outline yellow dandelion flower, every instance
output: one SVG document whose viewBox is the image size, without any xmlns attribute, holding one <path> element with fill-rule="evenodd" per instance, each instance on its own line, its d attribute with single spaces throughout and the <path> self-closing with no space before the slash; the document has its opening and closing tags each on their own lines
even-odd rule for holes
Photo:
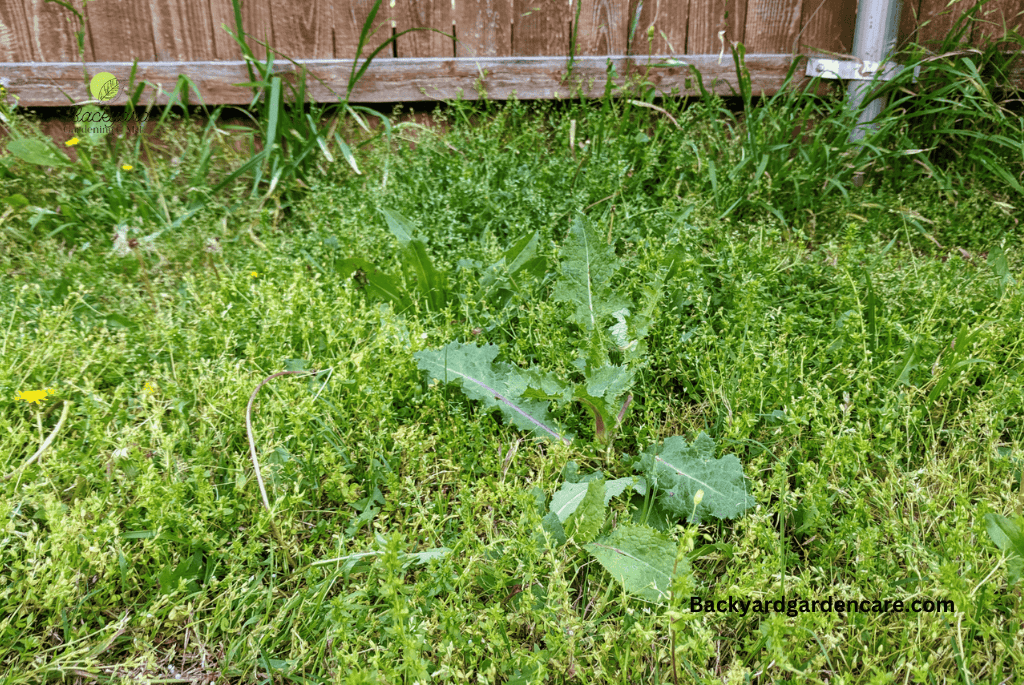
<svg viewBox="0 0 1024 685">
<path fill-rule="evenodd" d="M 133 165 L 129 164 L 122 164 L 121 169 L 125 171 L 130 171 L 134 169 Z"/>
<path fill-rule="evenodd" d="M 66 141 L 65 144 L 67 146 L 73 146 L 78 145 L 80 141 L 78 137 L 72 137 L 72 138 Z"/>
<path fill-rule="evenodd" d="M 257 271 L 252 271 L 250 274 L 252 278 L 257 278 L 259 274 L 258 273 Z"/>
<path fill-rule="evenodd" d="M 53 389 L 41 389 L 43 390 L 25 391 L 19 392 L 15 399 L 23 400 L 29 403 L 40 403 L 50 395 L 56 394 Z"/>
<path fill-rule="evenodd" d="M 147 392 L 151 393 L 151 394 L 156 392 L 156 387 L 149 382 L 147 381 L 145 384 L 144 391 Z"/>
</svg>

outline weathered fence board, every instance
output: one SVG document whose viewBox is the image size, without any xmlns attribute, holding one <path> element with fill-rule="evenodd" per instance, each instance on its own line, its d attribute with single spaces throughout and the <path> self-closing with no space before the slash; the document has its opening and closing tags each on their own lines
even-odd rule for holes
<svg viewBox="0 0 1024 685">
<path fill-rule="evenodd" d="M 334 56 L 355 57 L 361 32 L 374 4 L 374 0 L 335 0 L 336 4 L 334 18 Z M 367 56 L 379 45 L 392 36 L 387 2 L 384 1 L 367 36 L 363 56 Z M 376 59 L 386 59 L 392 57 L 392 50 L 385 49 L 379 53 Z"/>
<path fill-rule="evenodd" d="M 437 29 L 407 33 L 378 53 L 357 99 L 391 101 L 454 97 L 457 91 L 474 98 L 474 84 L 487 69 L 504 69 L 539 82 L 519 82 L 513 89 L 509 74 L 488 73 L 484 80 L 493 97 L 517 91 L 521 97 L 549 97 L 570 92 L 564 83 L 556 88 L 550 78 L 561 73 L 574 44 L 577 57 L 631 56 L 648 64 L 648 55 L 669 55 L 714 66 L 715 72 L 734 69 L 728 51 L 733 42 L 744 44 L 747 53 L 782 59 L 794 53 L 850 53 L 858 0 L 643 0 L 522 0 L 383 0 L 361 54 L 363 58 L 389 38 L 409 28 Z M 85 16 L 84 30 L 69 8 L 46 0 L 0 0 L 0 80 L 30 106 L 60 105 L 68 102 L 61 89 L 86 97 L 81 60 L 93 74 L 100 65 L 138 61 L 166 88 L 175 82 L 178 69 L 197 83 L 207 103 L 248 103 L 250 93 L 229 83 L 248 80 L 248 73 L 222 84 L 217 79 L 233 73 L 242 51 L 227 30 L 236 31 L 232 0 L 89 0 L 66 0 Z M 279 66 L 288 67 L 287 57 L 297 60 L 348 60 L 356 56 L 360 33 L 376 0 L 241 0 L 243 28 L 257 58 L 265 59 L 264 41 L 280 55 Z M 901 44 L 913 39 L 934 46 L 977 0 L 905 0 L 899 33 Z M 974 25 L 964 37 L 967 44 L 1003 35 L 1004 26 L 1024 30 L 1024 0 L 992 0 L 977 13 L 987 23 Z M 759 74 L 751 62 L 754 91 L 772 93 L 777 73 Z M 335 61 L 328 80 L 335 91 L 343 92 L 348 74 L 341 80 Z M 431 68 L 444 68 L 443 73 L 429 74 L 408 59 L 431 58 Z M 511 57 L 548 57 L 560 59 L 537 62 L 493 61 Z M 66 76 L 65 64 L 78 62 L 74 76 Z M 85 30 L 81 54 L 74 32 Z M 195 71 L 200 63 L 210 72 L 205 75 Z M 636 19 L 636 31 L 630 43 L 629 33 Z M 403 72 L 411 85 L 402 85 Z M 324 88 L 327 101 L 335 98 Z"/>
<path fill-rule="evenodd" d="M 1020 0 L 993 0 L 979 10 L 978 17 L 982 22 L 975 27 L 974 41 L 978 42 L 985 39 L 997 39 L 1003 37 L 1008 29 L 1012 29 L 1020 33 L 1024 33 L 1024 2 Z M 1010 49 L 1012 44 L 1002 43 L 1004 49 Z"/>
<path fill-rule="evenodd" d="M 798 40 L 800 51 L 810 53 L 836 53 L 849 54 L 852 49 L 857 4 L 857 0 L 804 0 L 801 9 L 802 26 Z"/>
<path fill-rule="evenodd" d="M 578 4 L 579 10 L 579 21 L 576 27 L 577 48 L 576 55 L 614 55 L 626 53 L 626 40 L 628 33 L 627 6 L 619 0 L 575 0 L 570 7 L 570 16 L 575 20 Z"/>
<path fill-rule="evenodd" d="M 140 60 L 151 61 L 156 59 L 156 48 L 153 37 L 151 9 L 149 0 L 123 0 L 117 3 L 105 2 L 90 2 L 85 8 L 87 40 L 92 44 L 95 61 L 120 61 L 126 54 Z"/>
<path fill-rule="evenodd" d="M 800 29 L 801 3 L 790 0 L 749 0 L 746 19 L 745 44 L 746 50 L 750 52 L 781 53 L 795 52 L 797 38 Z"/>
<path fill-rule="evenodd" d="M 569 33 L 571 17 L 565 0 L 513 0 L 512 25 L 512 56 L 552 56 L 569 54 Z"/>
<path fill-rule="evenodd" d="M 484 57 L 511 56 L 512 52 L 511 31 L 512 21 L 512 8 L 510 0 L 456 0 L 455 13 L 456 57 Z M 338 57 L 349 57 L 339 53 Z"/>
<path fill-rule="evenodd" d="M 960 0 L 953 2 L 949 0 L 922 0 L 920 8 L 918 40 L 924 45 L 934 47 L 941 43 L 961 15 L 975 4 L 974 0 Z M 963 38 L 963 43 L 970 43 L 971 33 L 968 29 Z"/>
<path fill-rule="evenodd" d="M 339 0 L 288 0 L 289 11 L 283 13 L 279 2 L 271 15 L 274 50 L 293 58 L 314 58 L 325 59 L 334 57 L 333 22 L 335 15 L 335 4 Z"/>
<path fill-rule="evenodd" d="M 631 27 L 639 5 L 640 9 L 639 21 L 630 47 L 630 54 L 639 55 L 681 55 L 685 53 L 685 49 L 689 3 L 676 0 L 647 0 L 640 5 L 640 0 L 629 0 L 629 22 Z M 649 37 L 649 32 L 653 28 L 653 36 Z"/>
<path fill-rule="evenodd" d="M 690 54 L 711 54 L 722 50 L 723 41 L 728 40 L 727 34 L 729 33 L 728 20 L 734 17 L 733 13 L 729 11 L 729 4 L 736 4 L 727 0 L 709 0 L 704 2 L 693 3 L 689 9 L 686 44 L 684 52 Z M 726 32 L 720 39 L 718 33 L 722 31 Z"/>
<path fill-rule="evenodd" d="M 400 37 L 396 41 L 397 57 L 431 57 L 454 56 L 453 44 L 451 36 L 453 26 L 451 0 L 395 0 L 395 5 L 391 10 L 391 15 L 396 23 L 395 29 L 397 33 L 412 28 L 434 29 L 437 31 L 413 31 Z"/>
<path fill-rule="evenodd" d="M 211 52 L 214 29 L 211 15 L 204 5 L 187 0 L 154 0 L 151 4 L 152 23 L 157 61 L 192 61 L 210 59 L 216 57 Z"/>
<path fill-rule="evenodd" d="M 604 93 L 607 60 L 611 60 L 622 84 L 625 77 L 642 72 L 661 94 L 698 95 L 691 74 L 688 67 L 647 69 L 647 59 L 628 56 L 579 57 L 567 80 L 565 57 L 495 57 L 464 60 L 445 58 L 388 59 L 374 64 L 353 91 L 351 102 L 421 101 L 427 99 L 477 99 L 476 84 L 481 84 L 486 98 L 556 99 L 575 96 L 598 97 Z M 168 88 L 183 74 L 196 84 L 207 103 L 246 104 L 252 100 L 252 90 L 232 85 L 249 79 L 244 61 L 209 61 L 179 63 L 139 62 L 135 81 L 165 84 L 162 93 L 153 100 L 158 104 L 166 104 Z M 58 106 L 90 98 L 82 76 L 82 63 L 18 63 L 6 65 L 5 78 L 13 91 L 42 106 Z M 311 75 L 307 82 L 309 99 L 326 102 L 337 101 L 337 93 L 343 93 L 352 65 L 352 60 L 310 60 L 301 62 Z M 733 61 L 712 55 L 686 57 L 684 61 L 700 70 L 707 88 L 724 95 L 739 93 Z M 788 55 L 747 55 L 747 64 L 756 91 L 777 92 L 793 59 Z M 88 65 L 90 73 L 109 72 L 126 80 L 133 64 L 101 62 Z M 144 104 L 150 101 L 152 90 L 141 99 Z M 283 63 L 284 73 L 294 65 Z"/>
</svg>

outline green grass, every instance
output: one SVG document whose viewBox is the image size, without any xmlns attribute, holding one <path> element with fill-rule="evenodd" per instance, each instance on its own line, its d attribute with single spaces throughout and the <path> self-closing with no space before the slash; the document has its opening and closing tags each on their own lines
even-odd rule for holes
<svg viewBox="0 0 1024 685">
<path fill-rule="evenodd" d="M 731 112 L 714 96 L 690 103 L 657 101 L 664 113 L 610 97 L 592 104 L 454 103 L 440 111 L 446 135 L 400 125 L 361 148 L 354 126 L 339 127 L 358 159 L 359 176 L 342 156 L 303 163 L 300 185 L 285 175 L 274 190 L 248 169 L 184 220 L 197 187 L 225 178 L 247 160 L 220 146 L 204 160 L 199 142 L 221 134 L 199 123 L 181 130 L 168 153 L 127 157 L 90 147 L 93 180 L 79 163 L 53 175 L 8 156 L 0 158 L 0 200 L 10 197 L 0 234 L 0 468 L 0 599 L 0 682 L 149 682 L 870 683 L 1012 683 L 1023 662 L 1021 588 L 1008 582 L 1006 558 L 986 532 L 985 514 L 1021 515 L 1024 409 L 1020 207 L 1024 136 L 998 83 L 999 56 L 991 51 L 941 60 L 905 118 L 902 90 L 864 149 L 845 145 L 852 119 L 835 99 L 785 95 Z M 581 404 L 551 405 L 559 421 L 579 438 L 569 447 L 536 441 L 450 387 L 428 383 L 413 354 L 457 341 L 499 344 L 503 361 L 573 378 L 572 307 L 551 297 L 560 248 L 578 211 L 599 227 L 623 264 L 613 286 L 635 303 L 654 275 L 666 279 L 628 416 L 611 451 L 594 444 L 594 421 Z M 579 547 L 555 545 L 541 533 L 544 502 L 574 470 L 629 477 L 633 459 L 655 441 L 702 431 L 742 462 L 756 506 L 738 519 L 668 529 L 693 571 L 677 577 L 671 602 L 653 605 L 631 596 Z M 689 598 L 952 600 L 956 613 L 692 613 Z M 381 209 L 397 210 L 416 225 L 432 265 L 447 277 L 448 304 L 429 299 L 412 279 Z M 410 306 L 399 309 L 335 268 L 350 256 L 371 262 L 410 294 Z M 490 268 L 519 237 L 537 232 L 539 267 L 511 277 Z M 250 458 L 245 416 L 249 395 L 272 372 L 304 368 L 320 372 L 273 379 L 258 393 L 252 417 L 253 435 L 272 510 L 266 512 Z M 122 162 L 134 164 L 140 186 L 78 197 L 82 183 L 110 177 Z M 141 228 L 117 256 L 112 234 L 132 226 Z M 973 68 L 989 74 L 977 88 L 954 75 Z M 613 520 L 629 521 L 631 501 L 614 499 Z M 37 405 L 15 396 L 43 388 L 53 392 Z M 793 132 L 803 121 L 814 123 L 802 145 Z M 26 137 L 33 123 L 5 109 Z M 152 197 L 149 214 L 123 200 Z M 487 295 L 487 278 L 499 278 L 501 297 Z M 52 432 L 50 447 L 22 469 Z M 76 200 L 74 218 L 55 207 Z"/>
</svg>

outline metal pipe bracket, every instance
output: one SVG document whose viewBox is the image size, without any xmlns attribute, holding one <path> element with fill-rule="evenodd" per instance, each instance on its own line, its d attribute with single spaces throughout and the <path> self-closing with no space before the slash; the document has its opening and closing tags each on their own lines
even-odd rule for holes
<svg viewBox="0 0 1024 685">
<path fill-rule="evenodd" d="M 892 62 L 883 63 L 864 60 L 842 60 L 830 58 L 809 58 L 807 63 L 806 76 L 853 81 L 870 81 L 874 80 L 887 81 L 894 79 L 905 67 Z M 914 66 L 914 82 L 918 78 L 921 66 Z"/>
</svg>

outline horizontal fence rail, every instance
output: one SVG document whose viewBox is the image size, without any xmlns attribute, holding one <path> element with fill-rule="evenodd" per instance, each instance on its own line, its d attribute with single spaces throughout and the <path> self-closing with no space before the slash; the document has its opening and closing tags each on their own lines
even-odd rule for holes
<svg viewBox="0 0 1024 685">
<path fill-rule="evenodd" d="M 732 55 L 676 57 L 677 66 L 650 68 L 647 58 L 626 56 L 578 57 L 569 71 L 565 57 L 499 57 L 468 60 L 428 58 L 395 59 L 374 63 L 351 93 L 350 102 L 400 102 L 465 99 L 554 99 L 577 96 L 598 97 L 604 93 L 609 62 L 614 69 L 613 86 L 622 85 L 629 76 L 641 75 L 662 94 L 698 95 L 699 89 L 690 67 L 700 70 L 705 88 L 723 95 L 740 94 Z M 219 61 L 215 62 L 139 63 L 136 67 L 136 83 L 144 81 L 160 86 L 156 104 L 166 104 L 180 75 L 186 76 L 198 87 L 205 103 L 247 104 L 254 98 L 251 88 L 234 85 L 250 80 L 245 61 Z M 45 64 L 25 63 L 5 65 L 9 72 L 10 88 L 23 99 L 49 106 L 61 106 L 82 102 L 91 97 L 79 63 Z M 335 101 L 345 92 L 353 60 L 308 60 L 300 63 L 307 71 L 306 89 L 309 99 L 322 102 Z M 790 55 L 746 55 L 746 68 L 756 76 L 754 91 L 777 92 L 794 58 Z M 123 62 L 90 64 L 90 71 L 111 73 L 126 86 L 133 64 Z M 285 79 L 297 77 L 301 69 L 286 61 L 277 72 Z M 123 94 L 106 104 L 123 104 L 126 98 Z M 799 68 L 794 81 L 802 82 L 804 70 Z M 199 104 L 194 95 L 190 103 Z"/>
<path fill-rule="evenodd" d="M 800 54 L 848 54 L 852 47 L 857 0 L 522 0 L 394 0 L 382 0 L 362 57 L 391 36 L 399 37 L 377 56 L 353 95 L 355 101 L 392 102 L 475 97 L 479 84 L 490 98 L 553 98 L 572 94 L 564 79 L 569 56 L 577 57 L 572 74 L 583 78 L 584 94 L 593 94 L 589 79 L 604 84 L 605 58 L 610 56 L 620 75 L 634 73 L 642 61 L 673 56 L 698 68 L 719 93 L 736 85 L 729 50 L 733 42 L 744 44 L 754 91 L 770 94 L 778 88 L 793 56 Z M 131 62 L 139 62 L 137 78 L 171 89 L 179 74 L 186 74 L 197 86 L 206 104 L 241 104 L 249 101 L 246 89 L 231 85 L 249 80 L 239 47 L 229 32 L 237 30 L 231 0 L 94 0 L 90 1 L 0 0 L 0 82 L 26 106 L 59 106 L 87 98 L 86 76 L 105 71 L 127 81 Z M 342 92 L 363 28 L 374 4 L 372 0 L 243 0 L 241 22 L 256 56 L 264 59 L 268 44 L 284 65 L 286 57 L 306 64 L 312 76 L 325 80 L 327 88 L 310 79 L 312 98 L 333 101 Z M 898 42 L 916 41 L 936 45 L 976 0 L 904 0 Z M 994 0 L 982 6 L 965 38 L 966 46 L 1004 35 L 1006 28 L 1022 29 L 1023 0 Z M 659 69 L 651 70 L 649 79 L 664 92 L 693 93 L 689 68 Z M 411 27 L 433 29 L 397 35 Z"/>
</svg>

